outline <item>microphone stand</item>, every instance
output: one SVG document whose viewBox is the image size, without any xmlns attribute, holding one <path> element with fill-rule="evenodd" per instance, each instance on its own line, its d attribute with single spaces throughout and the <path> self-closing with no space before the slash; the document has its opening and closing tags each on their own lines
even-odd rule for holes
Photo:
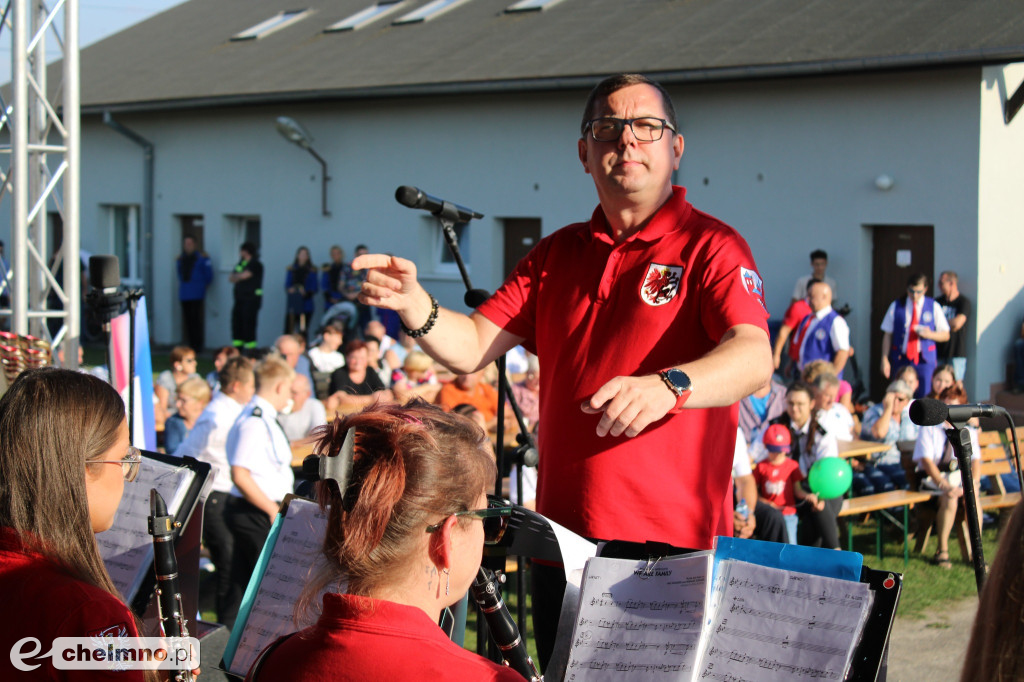
<svg viewBox="0 0 1024 682">
<path fill-rule="evenodd" d="M 528 431 L 521 411 L 510 388 L 506 374 L 506 357 L 503 353 L 496 361 L 498 370 L 499 384 L 496 457 L 499 476 L 495 483 L 495 495 L 502 497 L 501 475 L 504 470 L 505 459 L 504 452 L 504 419 L 506 398 L 511 407 L 520 429 L 519 439 L 521 444 L 516 453 L 524 452 L 536 447 Z M 459 218 L 459 212 L 455 205 L 445 201 L 440 211 L 434 214 L 439 220 L 446 243 L 456 263 L 466 288 L 464 299 L 466 305 L 474 309 L 487 300 L 490 294 L 486 290 L 474 289 L 460 251 L 454 227 Z M 520 632 L 526 632 L 526 610 L 525 559 L 517 554 L 517 570 L 519 577 L 517 595 L 517 622 Z M 517 497 L 516 503 L 521 506 L 523 502 L 522 461 L 522 454 L 517 454 Z M 478 623 L 478 653 L 482 654 L 483 638 L 479 636 L 484 624 L 482 618 Z"/>
<path fill-rule="evenodd" d="M 983 551 L 977 501 L 971 465 L 973 453 L 970 433 L 966 426 L 968 420 L 956 420 L 948 419 L 954 428 L 946 429 L 947 438 L 957 459 L 963 486 L 966 518 L 968 526 L 972 557 L 978 593 L 981 593 L 987 574 Z"/>
<path fill-rule="evenodd" d="M 135 370 L 135 360 L 136 356 L 135 349 L 136 333 L 135 324 L 138 301 L 145 295 L 141 289 L 136 289 L 125 292 L 128 304 L 129 322 L 129 347 L 128 351 L 129 367 L 128 376 L 129 398 L 128 402 L 129 416 L 129 432 L 130 442 L 133 446 L 135 433 L 134 428 Z"/>
</svg>

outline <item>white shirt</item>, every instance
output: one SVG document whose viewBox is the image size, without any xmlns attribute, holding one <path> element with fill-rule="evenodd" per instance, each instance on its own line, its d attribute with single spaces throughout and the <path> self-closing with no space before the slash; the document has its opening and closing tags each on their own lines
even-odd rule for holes
<svg viewBox="0 0 1024 682">
<path fill-rule="evenodd" d="M 795 285 L 792 298 L 798 300 L 807 298 L 807 287 L 811 279 L 813 279 L 813 274 L 809 274 L 798 278 Z M 831 289 L 834 301 L 836 298 L 836 283 L 834 279 L 826 275 L 824 279 Z"/>
<path fill-rule="evenodd" d="M 322 402 L 312 397 L 308 397 L 300 410 L 285 414 L 278 414 L 277 420 L 284 430 L 289 441 L 298 441 L 306 438 L 314 428 L 326 424 L 327 420 L 325 407 Z"/>
<path fill-rule="evenodd" d="M 819 422 L 830 434 L 834 435 L 837 441 L 853 441 L 853 436 L 854 422 L 851 414 L 844 406 L 838 403 L 834 403 L 828 411 L 819 410 L 818 415 Z"/>
<path fill-rule="evenodd" d="M 905 308 L 907 331 L 902 341 L 901 352 L 905 355 L 909 336 L 909 328 L 913 315 L 912 305 L 918 308 L 919 324 L 926 324 L 934 320 L 935 331 L 949 331 L 949 326 L 941 307 L 938 303 L 934 303 L 930 312 L 922 310 L 924 302 L 924 296 L 914 305 L 912 297 L 908 296 Z M 894 328 L 895 307 L 898 301 L 893 301 L 888 308 L 884 317 L 880 328 L 883 332 L 891 334 Z"/>
<path fill-rule="evenodd" d="M 750 457 L 742 430 L 738 428 L 736 442 L 734 452 L 734 458 L 732 470 L 732 477 L 735 479 L 752 474 Z"/>
<path fill-rule="evenodd" d="M 345 365 L 344 355 L 337 351 L 329 352 L 323 351 L 318 346 L 310 349 L 307 354 L 311 363 L 316 371 L 331 373 Z"/>
<path fill-rule="evenodd" d="M 799 355 L 799 365 L 801 369 L 807 364 L 804 359 L 806 346 L 812 334 L 819 335 L 828 334 L 831 340 L 833 348 L 837 352 L 841 350 L 849 350 L 850 346 L 849 338 L 850 334 L 848 323 L 841 315 L 836 315 L 831 326 L 827 331 L 821 328 L 816 328 L 817 323 L 833 311 L 832 306 L 827 306 L 814 314 L 815 319 L 808 323 L 809 328 L 802 340 Z"/>
<path fill-rule="evenodd" d="M 802 475 L 806 477 L 811 466 L 819 459 L 838 456 L 837 438 L 826 430 L 824 435 L 819 433 L 815 435 L 813 452 L 805 453 L 808 431 L 811 422 L 810 418 L 802 428 L 793 427 L 798 436 L 798 442 L 791 445 L 793 449 L 798 449 L 798 461 Z M 767 458 L 769 453 L 763 443 L 763 436 L 770 423 L 765 423 L 759 431 L 756 439 L 751 448 L 751 453 L 755 461 L 759 462 Z"/>
<path fill-rule="evenodd" d="M 920 426 L 913 456 L 913 460 L 918 470 L 924 471 L 921 460 L 929 459 L 937 465 L 943 458 L 948 442 L 945 431 L 946 425 Z M 974 427 L 968 427 L 972 449 L 972 462 L 980 458 L 980 448 L 977 431 Z"/>
<path fill-rule="evenodd" d="M 218 492 L 230 492 L 233 486 L 231 478 L 226 449 L 227 435 L 243 407 L 241 403 L 218 391 L 197 420 L 194 426 L 176 452 L 177 456 L 189 456 L 211 465 L 213 474 L 212 490 Z"/>
<path fill-rule="evenodd" d="M 242 410 L 228 434 L 226 449 L 229 465 L 242 467 L 249 470 L 255 483 L 263 493 L 272 500 L 279 502 L 289 493 L 293 491 L 294 478 L 291 468 L 291 448 L 283 430 L 276 421 L 278 413 L 268 401 L 256 395 Z M 234 496 L 244 497 L 241 491 L 234 484 L 229 492 Z M 257 417 L 253 413 L 258 406 L 262 414 Z"/>
</svg>

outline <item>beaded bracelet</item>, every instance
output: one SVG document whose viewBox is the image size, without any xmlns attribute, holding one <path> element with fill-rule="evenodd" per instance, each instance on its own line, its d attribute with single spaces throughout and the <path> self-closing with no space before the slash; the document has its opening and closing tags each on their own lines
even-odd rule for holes
<svg viewBox="0 0 1024 682">
<path fill-rule="evenodd" d="M 406 335 L 412 338 L 419 338 L 425 336 L 433 327 L 436 323 L 439 311 L 439 305 L 437 301 L 432 295 L 428 293 L 431 303 L 431 311 L 424 325 L 418 329 L 414 330 L 409 329 L 403 322 L 401 325 L 403 330 Z"/>
</svg>

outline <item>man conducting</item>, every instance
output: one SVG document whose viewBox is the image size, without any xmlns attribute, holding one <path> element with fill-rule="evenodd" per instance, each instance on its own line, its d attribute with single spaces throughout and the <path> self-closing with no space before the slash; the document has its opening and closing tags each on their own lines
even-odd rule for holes
<svg viewBox="0 0 1024 682">
<path fill-rule="evenodd" d="M 374 253 L 357 259 L 352 267 L 370 269 L 360 295 L 364 303 L 397 311 L 406 329 L 432 357 L 459 374 L 474 372 L 519 343 L 536 354 L 549 375 L 541 390 L 540 466 L 537 511 L 588 538 L 640 541 L 655 540 L 693 548 L 710 548 L 715 534 L 732 535 L 730 480 L 737 420 L 737 401 L 769 381 L 772 369 L 761 280 L 747 244 L 732 228 L 692 207 L 671 180 L 685 147 L 669 96 L 661 86 L 637 74 L 607 78 L 592 91 L 584 112 L 577 152 L 585 173 L 592 177 L 600 202 L 589 222 L 567 226 L 542 240 L 519 264 L 499 290 L 470 317 L 441 307 L 418 283 L 412 261 Z M 534 618 L 540 657 L 546 664 L 556 616 L 565 579 L 560 569 L 535 566 Z M 543 585 L 562 578 L 549 599 Z"/>
</svg>

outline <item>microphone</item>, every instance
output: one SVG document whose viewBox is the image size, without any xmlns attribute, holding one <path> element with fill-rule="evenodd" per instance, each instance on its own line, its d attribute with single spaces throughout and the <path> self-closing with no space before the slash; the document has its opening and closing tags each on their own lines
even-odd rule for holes
<svg viewBox="0 0 1024 682">
<path fill-rule="evenodd" d="M 89 281 L 92 288 L 102 291 L 109 294 L 120 286 L 119 261 L 116 255 L 92 255 L 89 259 Z"/>
<path fill-rule="evenodd" d="M 395 193 L 395 197 L 398 202 L 410 208 L 425 210 L 436 216 L 442 216 L 464 223 L 476 218 L 484 218 L 483 214 L 470 209 L 427 194 L 415 187 L 409 186 L 399 186 Z"/>
<path fill-rule="evenodd" d="M 939 425 L 946 421 L 955 422 L 965 422 L 975 417 L 986 418 L 994 417 L 1005 412 L 1004 408 L 986 404 L 947 405 L 939 400 L 925 398 L 916 400 L 910 405 L 909 414 L 912 422 L 919 426 L 926 426 Z"/>
</svg>

